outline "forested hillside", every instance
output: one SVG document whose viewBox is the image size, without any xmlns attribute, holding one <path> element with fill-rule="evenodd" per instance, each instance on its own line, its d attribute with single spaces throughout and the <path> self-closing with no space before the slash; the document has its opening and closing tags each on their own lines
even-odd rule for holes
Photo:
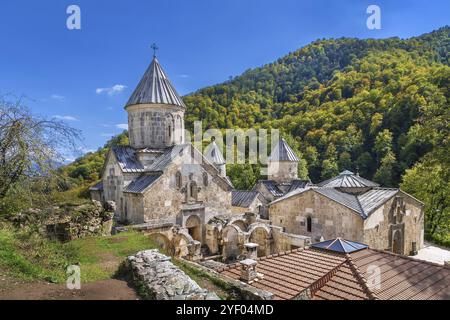
<svg viewBox="0 0 450 320">
<path fill-rule="evenodd" d="M 273 63 L 247 71 L 242 75 L 224 83 L 205 88 L 183 98 L 187 106 L 186 127 L 191 130 L 194 121 L 202 119 L 204 128 L 280 128 L 302 160 L 300 168 L 302 177 L 308 176 L 314 183 L 330 177 L 345 169 L 357 171 L 364 177 L 375 180 L 385 186 L 397 187 L 403 182 L 402 188 L 427 202 L 427 216 L 439 212 L 438 217 L 429 218 L 427 230 L 433 230 L 448 240 L 450 190 L 449 181 L 449 130 L 450 28 L 447 26 L 431 33 L 405 40 L 395 38 L 380 40 L 341 39 L 319 40 L 284 57 Z M 62 175 L 77 185 L 97 180 L 106 149 L 102 149 L 98 153 L 88 155 L 62 170 Z M 230 165 L 227 171 L 237 188 L 250 188 L 259 177 L 259 168 L 249 165 Z M 431 173 L 437 175 L 429 186 Z"/>
<path fill-rule="evenodd" d="M 194 120 L 204 120 L 204 126 L 220 128 L 251 127 L 278 128 L 295 137 L 298 149 L 306 160 L 310 178 L 314 181 L 326 179 L 344 169 L 359 170 L 362 175 L 376 180 L 388 186 L 398 186 L 401 175 L 431 148 L 430 142 L 414 137 L 423 109 L 435 104 L 443 108 L 448 107 L 449 49 L 449 27 L 412 39 L 361 40 L 355 39 L 319 40 L 268 65 L 247 72 L 231 81 L 201 90 L 185 98 L 188 108 L 187 127 L 191 127 Z"/>
</svg>

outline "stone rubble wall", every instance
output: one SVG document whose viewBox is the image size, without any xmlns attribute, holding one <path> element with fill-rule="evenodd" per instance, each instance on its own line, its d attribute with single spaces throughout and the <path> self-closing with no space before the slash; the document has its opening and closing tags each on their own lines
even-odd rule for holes
<svg viewBox="0 0 450 320">
<path fill-rule="evenodd" d="M 219 300 L 219 298 L 214 292 L 210 292 L 202 288 L 181 270 L 171 262 L 171 258 L 160 253 L 156 249 L 139 252 L 133 256 L 128 257 L 126 261 L 126 268 L 131 272 L 133 280 L 141 296 L 146 299 L 155 300 Z"/>
<path fill-rule="evenodd" d="M 71 205 L 55 206 L 43 209 L 38 209 L 30 208 L 12 217 L 10 220 L 16 227 L 23 228 L 38 226 L 41 234 L 55 240 L 64 241 L 68 241 L 89 236 L 107 236 L 111 235 L 113 222 L 114 209 L 107 202 L 104 207 L 100 202 L 94 200 L 90 203 L 76 206 Z"/>
</svg>

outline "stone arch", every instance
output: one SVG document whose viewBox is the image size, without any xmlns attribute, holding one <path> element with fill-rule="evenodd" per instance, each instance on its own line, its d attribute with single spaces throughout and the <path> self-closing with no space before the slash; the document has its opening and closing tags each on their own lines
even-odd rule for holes
<svg viewBox="0 0 450 320">
<path fill-rule="evenodd" d="M 242 231 L 246 231 L 247 227 L 245 221 L 240 219 L 238 220 L 236 220 L 232 222 L 232 224 L 238 226 Z"/>
<path fill-rule="evenodd" d="M 271 231 L 269 227 L 264 224 L 256 223 L 251 225 L 249 229 L 249 242 L 256 243 L 259 245 L 257 251 L 258 257 L 263 256 L 269 255 L 271 252 Z"/>
<path fill-rule="evenodd" d="M 233 260 L 237 258 L 242 252 L 242 246 L 244 243 L 244 235 L 242 231 L 238 226 L 232 224 L 225 227 L 222 232 L 222 238 L 223 242 L 222 253 L 223 257 L 227 260 Z"/>
<path fill-rule="evenodd" d="M 175 249 L 174 251 L 174 246 L 167 236 L 161 233 L 154 233 L 149 235 L 149 237 L 156 245 L 162 249 L 162 251 L 170 255 L 174 255 Z"/>
<path fill-rule="evenodd" d="M 237 225 L 241 230 L 245 232 L 246 231 L 248 227 L 248 223 L 247 223 L 244 215 L 237 215 L 231 217 L 228 223 L 229 225 L 234 224 L 232 225 Z"/>
<path fill-rule="evenodd" d="M 174 235 L 173 241 L 172 242 L 175 250 L 174 255 L 177 257 L 186 257 L 189 253 L 189 245 L 191 245 L 194 241 L 194 240 L 191 236 L 191 235 L 186 232 L 180 231 L 178 231 L 178 233 Z"/>
<path fill-rule="evenodd" d="M 191 236 L 193 240 L 196 240 L 202 242 L 202 226 L 201 219 L 196 215 L 192 215 L 187 218 L 187 219 L 185 223 L 185 227 L 188 231 L 189 235 Z"/>
</svg>

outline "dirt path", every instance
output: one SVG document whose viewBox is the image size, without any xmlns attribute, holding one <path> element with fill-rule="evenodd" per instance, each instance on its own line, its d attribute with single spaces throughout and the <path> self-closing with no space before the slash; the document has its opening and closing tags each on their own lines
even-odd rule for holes
<svg viewBox="0 0 450 320">
<path fill-rule="evenodd" d="M 138 300 L 139 298 L 134 289 L 129 286 L 126 281 L 114 279 L 103 280 L 85 284 L 82 285 L 81 290 L 69 290 L 63 285 L 59 285 L 47 283 L 23 283 L 11 282 L 4 279 L 3 283 L 0 282 L 1 287 L 0 292 L 0 300 Z"/>
<path fill-rule="evenodd" d="M 64 284 L 55 284 L 43 282 L 28 282 L 15 279 L 10 277 L 0 269 L 0 300 L 138 300 L 139 298 L 134 289 L 126 281 L 117 279 L 109 279 L 82 284 L 81 290 L 68 290 Z"/>
</svg>

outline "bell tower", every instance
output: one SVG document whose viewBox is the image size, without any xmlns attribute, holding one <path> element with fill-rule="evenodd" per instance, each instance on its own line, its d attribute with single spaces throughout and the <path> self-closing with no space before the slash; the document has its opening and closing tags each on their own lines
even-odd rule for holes
<svg viewBox="0 0 450 320">
<path fill-rule="evenodd" d="M 287 143 L 285 139 L 280 139 L 278 143 L 273 150 L 268 160 L 268 179 L 273 180 L 279 183 L 288 182 L 298 178 L 298 164 L 299 160 L 293 151 Z"/>
</svg>

